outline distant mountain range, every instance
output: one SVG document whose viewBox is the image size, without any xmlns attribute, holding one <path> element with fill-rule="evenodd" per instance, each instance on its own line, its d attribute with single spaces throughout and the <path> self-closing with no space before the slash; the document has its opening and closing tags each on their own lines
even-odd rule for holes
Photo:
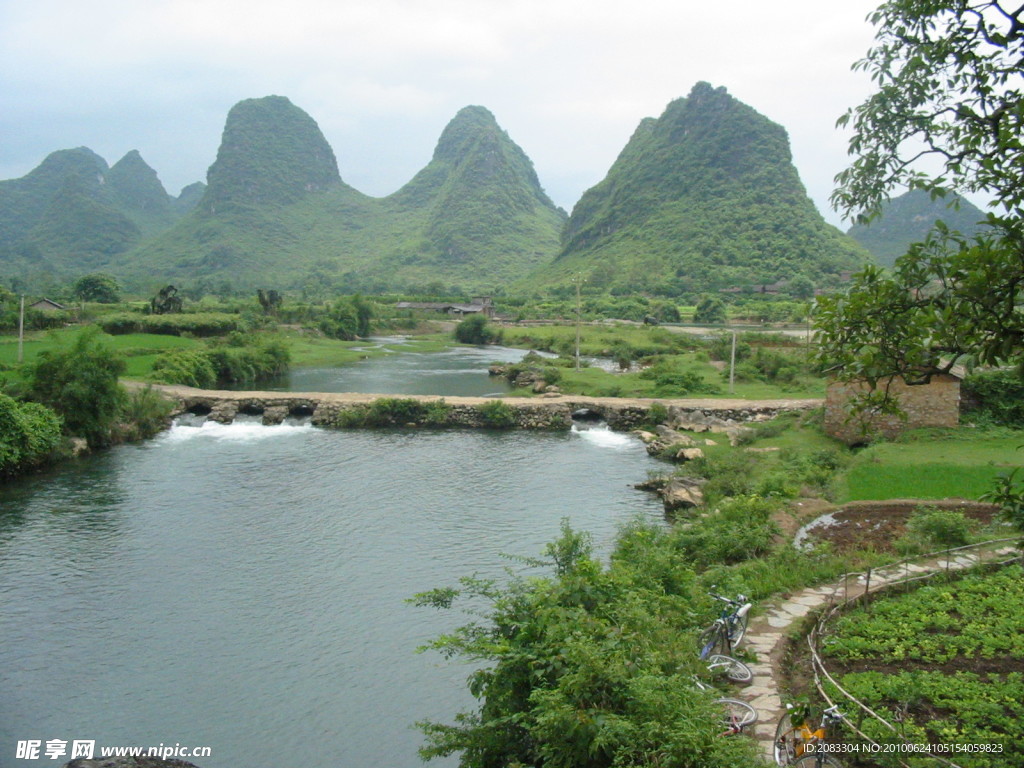
<svg viewBox="0 0 1024 768">
<path fill-rule="evenodd" d="M 891 267 L 897 258 L 905 253 L 912 243 L 923 241 L 938 220 L 968 236 L 978 233 L 984 226 L 985 214 L 968 200 L 960 197 L 933 199 L 927 191 L 913 190 L 887 202 L 883 207 L 880 215 L 867 224 L 857 224 L 848 229 L 848 234 L 872 253 L 881 265 Z"/>
<path fill-rule="evenodd" d="M 805 274 L 817 285 L 837 284 L 841 274 L 870 258 L 860 246 L 824 221 L 809 200 L 793 166 L 785 130 L 718 88 L 700 82 L 688 97 L 672 102 L 661 117 L 644 119 L 603 182 L 585 193 L 569 217 L 548 199 L 527 156 L 482 106 L 464 107 L 443 130 L 430 163 L 400 190 L 382 199 L 366 196 L 342 181 L 333 151 L 311 117 L 280 95 L 242 101 L 230 110 L 217 156 L 208 173 L 207 185 L 194 184 L 172 199 L 136 151 L 112 166 L 86 148 L 55 152 L 25 178 L 0 182 L 0 279 L 10 274 L 73 276 L 103 269 L 144 292 L 166 282 L 339 291 L 411 290 L 432 283 L 478 291 L 558 289 L 581 276 L 594 288 L 675 295 L 740 285 L 767 284 Z"/>
<path fill-rule="evenodd" d="M 195 207 L 203 193 L 204 185 L 197 183 L 185 188 L 177 199 L 168 195 L 156 175 L 136 151 L 132 151 L 110 168 L 104 159 L 86 147 L 53 152 L 34 170 L 20 179 L 0 181 L 0 263 L 8 273 L 13 266 L 23 273 L 82 274 L 107 265 L 118 255 L 130 250 L 148 237 L 171 227 Z"/>
</svg>

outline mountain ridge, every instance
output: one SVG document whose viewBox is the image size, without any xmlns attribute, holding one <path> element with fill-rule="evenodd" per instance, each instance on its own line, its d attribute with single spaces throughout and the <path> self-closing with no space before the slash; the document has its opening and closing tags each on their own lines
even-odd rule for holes
<svg viewBox="0 0 1024 768">
<path fill-rule="evenodd" d="M 313 118 L 282 95 L 243 100 L 230 109 L 207 185 L 188 185 L 176 199 L 167 195 L 156 174 L 133 150 L 112 167 L 88 149 L 70 150 L 81 189 L 62 204 L 69 221 L 38 225 L 24 247 L 0 243 L 0 267 L 28 257 L 64 276 L 102 267 L 145 291 L 162 282 L 232 283 L 238 290 L 270 285 L 312 293 L 417 289 L 431 282 L 471 291 L 536 290 L 563 287 L 583 273 L 592 289 L 674 295 L 809 276 L 817 287 L 836 284 L 842 272 L 864 263 L 868 253 L 824 221 L 809 199 L 793 164 L 786 131 L 721 89 L 699 82 L 688 96 L 671 101 L 659 118 L 643 118 L 603 180 L 584 193 L 568 217 L 545 193 L 531 161 L 484 106 L 464 106 L 443 129 L 429 162 L 397 191 L 384 197 L 368 197 L 344 182 L 333 151 Z M 0 241 L 11 222 L 3 203 L 51 176 L 59 157 L 18 180 L 0 183 Z M 82 249 L 70 248 L 74 220 L 107 230 L 107 239 L 85 231 Z"/>
<path fill-rule="evenodd" d="M 932 199 L 931 194 L 923 190 L 911 190 L 883 204 L 880 215 L 865 224 L 853 224 L 847 234 L 873 253 L 882 266 L 892 267 L 896 259 L 906 252 L 911 243 L 923 241 L 938 220 L 942 220 L 950 229 L 957 230 L 970 238 L 984 228 L 985 213 L 966 199 L 955 195 L 948 199 L 942 198 Z"/>
<path fill-rule="evenodd" d="M 867 252 L 825 221 L 809 199 L 794 167 L 786 130 L 728 94 L 726 89 L 699 82 L 687 97 L 671 101 L 660 117 L 643 119 L 603 180 L 583 194 L 569 216 L 558 257 L 529 281 L 566 285 L 579 274 L 591 285 L 616 292 L 639 291 L 674 294 L 777 282 L 803 274 L 819 286 L 839 283 L 843 273 L 869 260 Z"/>
</svg>

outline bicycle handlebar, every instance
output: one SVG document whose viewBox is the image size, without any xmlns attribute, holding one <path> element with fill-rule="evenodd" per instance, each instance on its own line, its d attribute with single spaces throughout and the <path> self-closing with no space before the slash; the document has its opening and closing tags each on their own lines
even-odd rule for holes
<svg viewBox="0 0 1024 768">
<path fill-rule="evenodd" d="M 712 592 L 708 593 L 713 599 L 735 606 L 742 606 L 747 600 L 744 595 L 740 594 L 739 593 L 735 599 L 728 598 Z"/>
</svg>

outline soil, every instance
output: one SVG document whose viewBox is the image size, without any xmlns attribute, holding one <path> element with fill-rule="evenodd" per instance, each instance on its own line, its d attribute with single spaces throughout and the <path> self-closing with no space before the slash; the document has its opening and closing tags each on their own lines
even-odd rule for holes
<svg viewBox="0 0 1024 768">
<path fill-rule="evenodd" d="M 815 540 L 830 542 L 834 552 L 844 552 L 862 549 L 871 549 L 881 552 L 894 552 L 894 543 L 906 533 L 906 524 L 913 511 L 922 506 L 961 510 L 966 517 L 982 525 L 991 523 L 998 509 L 995 505 L 957 499 L 941 500 L 893 500 L 881 502 L 852 502 L 833 512 L 836 524 L 816 529 L 811 537 Z"/>
</svg>

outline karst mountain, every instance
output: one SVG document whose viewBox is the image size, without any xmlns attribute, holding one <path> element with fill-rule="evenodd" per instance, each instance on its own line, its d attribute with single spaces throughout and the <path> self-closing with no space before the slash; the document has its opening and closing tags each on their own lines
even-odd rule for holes
<svg viewBox="0 0 1024 768">
<path fill-rule="evenodd" d="M 314 119 L 284 96 L 243 100 L 228 112 L 220 146 L 204 185 L 192 185 L 173 199 L 136 151 L 111 166 L 86 148 L 55 152 L 25 178 L 0 182 L 0 276 L 17 269 L 69 278 L 91 271 L 106 270 L 142 292 L 167 282 L 293 289 L 326 287 L 337 292 L 409 290 L 432 283 L 475 291 L 528 290 L 542 293 L 582 278 L 592 289 L 669 295 L 769 283 L 804 275 L 820 286 L 833 285 L 870 257 L 856 242 L 824 222 L 805 192 L 794 167 L 785 130 L 720 89 L 700 82 L 687 97 L 671 102 L 661 117 L 644 119 L 604 179 L 582 196 L 569 217 L 549 200 L 529 158 L 483 106 L 460 109 L 444 130 L 427 165 L 397 192 L 377 199 L 346 184 L 334 153 Z"/>
</svg>

